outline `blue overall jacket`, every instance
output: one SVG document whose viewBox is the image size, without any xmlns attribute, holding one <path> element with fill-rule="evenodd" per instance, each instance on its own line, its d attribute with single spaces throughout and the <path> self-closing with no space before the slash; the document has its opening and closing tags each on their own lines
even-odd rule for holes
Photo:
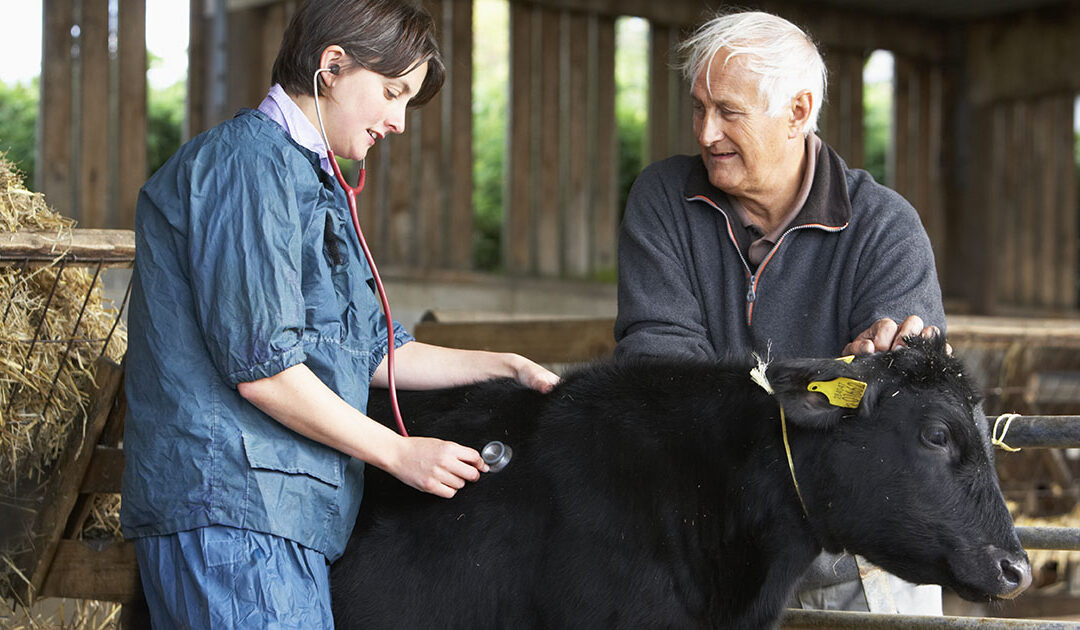
<svg viewBox="0 0 1080 630">
<path fill-rule="evenodd" d="M 167 534 L 209 525 L 225 525 L 278 535 L 324 553 L 331 561 L 341 554 L 353 526 L 362 495 L 363 463 L 296 433 L 261 412 L 238 394 L 236 384 L 269 377 L 301 362 L 351 406 L 365 411 L 370 380 L 386 351 L 386 324 L 373 289 L 371 273 L 354 235 L 345 198 L 335 181 L 319 168 L 319 156 L 295 143 L 282 127 L 258 111 L 247 110 L 186 143 L 141 189 L 136 210 L 136 257 L 131 297 L 125 386 L 128 400 L 121 520 L 125 537 Z M 413 339 L 395 323 L 395 346 Z"/>
</svg>

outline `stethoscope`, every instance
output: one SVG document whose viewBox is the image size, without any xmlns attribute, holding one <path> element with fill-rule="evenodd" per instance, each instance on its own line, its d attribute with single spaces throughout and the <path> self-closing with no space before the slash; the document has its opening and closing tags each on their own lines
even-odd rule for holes
<svg viewBox="0 0 1080 630">
<path fill-rule="evenodd" d="M 388 385 L 394 417 L 399 431 L 402 436 L 408 437 L 397 399 L 395 375 L 394 344 L 394 326 L 389 303 L 381 278 L 359 223 L 356 196 L 363 190 L 366 179 L 366 169 L 362 160 L 357 184 L 354 188 L 348 184 L 336 160 L 324 128 L 319 101 L 319 89 L 318 80 L 321 73 L 326 72 L 336 75 L 340 73 L 340 66 L 332 63 L 328 68 L 318 68 L 313 76 L 313 93 L 317 117 L 328 158 L 337 180 L 345 192 L 355 232 L 373 276 L 386 320 L 387 328 L 387 353 Z"/>
<path fill-rule="evenodd" d="M 321 115 L 318 80 L 321 73 L 328 72 L 338 76 L 341 66 L 332 63 L 329 67 L 317 69 L 313 76 L 313 94 L 318 123 L 328 158 L 337 180 L 345 193 L 355 231 L 372 274 L 385 316 L 387 328 L 387 352 L 388 386 L 393 411 L 398 430 L 402 436 L 408 437 L 397 399 L 394 354 L 394 326 L 388 299 L 374 260 L 360 226 L 357 209 L 356 196 L 363 190 L 366 179 L 366 169 L 362 160 L 356 187 L 350 186 L 345 178 L 330 146 Z M 489 467 L 489 472 L 497 472 L 506 466 L 512 456 L 512 449 L 499 441 L 492 441 L 485 445 L 481 451 L 481 456 Z"/>
</svg>

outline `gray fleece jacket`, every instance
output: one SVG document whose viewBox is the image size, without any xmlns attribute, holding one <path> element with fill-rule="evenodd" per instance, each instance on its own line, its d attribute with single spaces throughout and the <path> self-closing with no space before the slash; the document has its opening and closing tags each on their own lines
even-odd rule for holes
<svg viewBox="0 0 1080 630">
<path fill-rule="evenodd" d="M 899 194 L 875 182 L 866 171 L 849 169 L 839 156 L 822 141 L 810 192 L 803 208 L 756 270 L 750 270 L 728 225 L 738 219 L 727 196 L 710 184 L 701 156 L 675 156 L 653 164 L 640 174 L 630 193 L 619 239 L 618 313 L 615 326 L 616 355 L 687 356 L 703 358 L 748 357 L 752 351 L 775 358 L 837 356 L 849 341 L 884 316 L 899 321 L 913 314 L 945 331 L 945 319 L 931 245 L 916 211 Z"/>
</svg>

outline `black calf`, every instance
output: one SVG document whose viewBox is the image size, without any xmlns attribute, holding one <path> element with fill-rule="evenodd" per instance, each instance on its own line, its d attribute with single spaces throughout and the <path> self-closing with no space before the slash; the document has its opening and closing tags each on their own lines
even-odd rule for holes
<svg viewBox="0 0 1080 630">
<path fill-rule="evenodd" d="M 800 575 L 821 549 L 858 553 L 910 581 L 943 583 L 971 600 L 1014 596 L 1030 582 L 1030 570 L 999 491 L 984 417 L 960 362 L 944 354 L 944 341 L 911 340 L 909 349 L 857 358 L 851 364 L 829 359 L 776 361 L 765 371 L 774 396 L 750 380 L 750 365 L 662 361 L 598 364 L 571 375 L 547 396 L 503 380 L 443 391 L 402 393 L 403 413 L 412 433 L 451 439 L 477 448 L 498 439 L 513 447 L 513 459 L 502 472 L 486 475 L 449 501 L 419 493 L 369 466 L 363 507 L 345 555 L 332 568 L 333 606 L 339 628 L 617 628 L 686 627 L 759 628 L 774 626 Z M 837 377 L 867 384 L 856 408 L 836 407 L 821 393 Z M 803 511 L 789 468 L 782 439 L 780 405 L 784 410 Z M 371 415 L 390 417 L 375 401 Z M 835 381 L 853 391 L 852 381 Z"/>
</svg>

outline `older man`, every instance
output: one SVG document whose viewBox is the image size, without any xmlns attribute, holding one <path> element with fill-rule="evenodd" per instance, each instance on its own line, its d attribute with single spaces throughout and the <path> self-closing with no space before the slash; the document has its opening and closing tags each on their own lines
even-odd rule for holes
<svg viewBox="0 0 1080 630">
<path fill-rule="evenodd" d="M 702 151 L 699 156 L 674 156 L 651 165 L 638 177 L 628 200 L 619 243 L 619 310 L 616 323 L 617 357 L 675 355 L 706 358 L 730 356 L 829 356 L 892 349 L 908 334 L 930 334 L 944 328 L 945 320 L 931 246 L 915 210 L 898 194 L 875 182 L 867 172 L 849 169 L 840 156 L 814 134 L 825 90 L 826 69 L 816 46 L 798 27 L 774 15 L 752 12 L 717 16 L 684 42 L 684 75 L 692 85 L 694 129 Z M 868 609 L 853 560 L 823 559 L 799 597 L 805 607 Z M 894 578 L 891 596 L 902 613 L 941 613 L 938 587 L 914 587 Z"/>
</svg>

